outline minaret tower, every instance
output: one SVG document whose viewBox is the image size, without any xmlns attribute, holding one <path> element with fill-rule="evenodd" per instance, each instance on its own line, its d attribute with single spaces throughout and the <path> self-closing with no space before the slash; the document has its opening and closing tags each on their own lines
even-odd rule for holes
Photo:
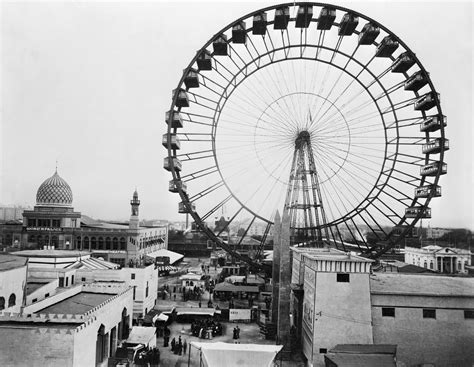
<svg viewBox="0 0 474 367">
<path fill-rule="evenodd" d="M 136 188 L 135 190 L 132 199 L 130 202 L 131 206 L 131 215 L 129 225 L 130 229 L 138 229 L 139 225 L 139 209 L 140 201 L 138 198 L 138 193 Z"/>
</svg>

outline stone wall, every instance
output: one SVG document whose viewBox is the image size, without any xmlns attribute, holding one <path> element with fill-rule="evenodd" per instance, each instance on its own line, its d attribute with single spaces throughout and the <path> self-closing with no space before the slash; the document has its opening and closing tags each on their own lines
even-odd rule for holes
<svg viewBox="0 0 474 367">
<path fill-rule="evenodd" d="M 372 311 L 374 343 L 379 344 L 397 344 L 397 360 L 404 362 L 408 366 L 413 366 L 424 363 L 430 363 L 436 366 L 471 367 L 474 362 L 474 319 L 465 319 L 464 310 L 474 310 L 474 298 L 461 297 L 441 297 L 394 295 L 372 295 Z M 382 316 L 382 307 L 395 307 L 395 317 Z M 423 308 L 436 309 L 436 318 L 423 318 Z"/>
<path fill-rule="evenodd" d="M 27 268 L 25 265 L 20 267 L 3 271 L 0 272 L 0 297 L 3 297 L 5 310 L 12 312 L 17 312 L 21 309 L 24 296 L 24 291 L 26 283 Z M 15 305 L 8 308 L 10 296 L 14 294 L 15 301 Z"/>
</svg>

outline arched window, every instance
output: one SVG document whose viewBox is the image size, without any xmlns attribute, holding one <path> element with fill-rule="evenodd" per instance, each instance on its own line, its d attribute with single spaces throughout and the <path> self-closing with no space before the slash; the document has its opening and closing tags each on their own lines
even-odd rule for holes
<svg viewBox="0 0 474 367">
<path fill-rule="evenodd" d="M 28 242 L 33 243 L 37 242 L 36 241 L 36 236 L 34 235 L 29 235 L 28 238 Z"/>
<path fill-rule="evenodd" d="M 5 308 L 5 299 L 4 297 L 0 297 L 0 310 L 4 310 Z"/>
<path fill-rule="evenodd" d="M 106 237 L 105 242 L 105 247 L 108 251 L 109 250 L 111 249 L 111 239 L 110 237 Z"/>
<path fill-rule="evenodd" d="M 427 262 L 425 259 L 424 263 L 423 267 L 424 265 L 424 268 L 427 268 Z"/>
<path fill-rule="evenodd" d="M 126 239 L 123 237 L 121 237 L 120 240 L 120 250 L 126 250 Z"/>
<path fill-rule="evenodd" d="M 95 249 L 93 250 L 97 249 L 97 241 L 95 237 L 91 237 L 91 249 Z"/>
<path fill-rule="evenodd" d="M 16 295 L 13 293 L 12 293 L 9 298 L 8 303 L 8 307 L 12 307 L 15 306 L 16 302 Z"/>
<path fill-rule="evenodd" d="M 85 250 L 89 250 L 89 239 L 86 235 L 86 237 L 84 237 L 84 248 Z"/>
<path fill-rule="evenodd" d="M 56 236 L 52 236 L 51 240 L 51 244 L 52 246 L 57 247 L 59 243 L 58 237 Z"/>
<path fill-rule="evenodd" d="M 102 237 L 99 237 L 98 240 L 98 249 L 102 250 L 103 248 L 104 250 L 104 241 Z"/>
<path fill-rule="evenodd" d="M 78 249 L 82 249 L 82 246 L 81 237 L 77 236 L 76 239 L 76 245 Z"/>
<path fill-rule="evenodd" d="M 113 241 L 113 250 L 118 250 L 118 238 L 114 237 L 112 241 Z"/>
<path fill-rule="evenodd" d="M 462 265 L 461 261 L 458 261 L 458 269 L 456 270 L 461 271 L 462 269 Z"/>
<path fill-rule="evenodd" d="M 433 266 L 433 261 L 430 261 L 430 268 L 432 271 L 434 264 Z"/>
</svg>

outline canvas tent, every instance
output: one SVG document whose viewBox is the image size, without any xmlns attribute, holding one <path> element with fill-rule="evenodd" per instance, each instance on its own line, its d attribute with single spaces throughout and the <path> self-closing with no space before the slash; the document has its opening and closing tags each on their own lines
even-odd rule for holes
<svg viewBox="0 0 474 367">
<path fill-rule="evenodd" d="M 141 344 L 145 345 L 149 347 L 156 347 L 156 343 L 155 328 L 151 327 L 147 327 L 133 326 L 128 338 L 125 343 L 131 345 Z"/>
<path fill-rule="evenodd" d="M 229 367 L 252 367 L 256 366 L 263 367 L 270 367 L 273 365 L 273 361 L 278 352 L 282 349 L 282 345 L 267 345 L 245 344 L 232 344 L 220 342 L 212 343 L 191 342 L 192 347 L 196 348 L 201 352 L 203 367 L 220 367 L 224 366 Z"/>
</svg>

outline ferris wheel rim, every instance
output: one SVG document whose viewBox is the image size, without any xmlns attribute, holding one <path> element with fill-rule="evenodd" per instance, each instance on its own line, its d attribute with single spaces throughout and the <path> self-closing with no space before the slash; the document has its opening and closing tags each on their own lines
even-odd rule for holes
<svg viewBox="0 0 474 367">
<path fill-rule="evenodd" d="M 301 5 L 307 5 L 323 7 L 328 6 L 337 10 L 344 11 L 355 15 L 378 26 L 388 34 L 394 37 L 400 44 L 414 59 L 417 65 L 423 73 L 427 74 L 426 70 L 416 55 L 397 35 L 375 20 L 359 12 L 343 7 L 326 3 L 310 2 L 299 2 L 295 3 L 285 3 L 271 6 L 251 12 L 232 22 L 218 32 L 199 50 L 186 69 L 177 87 L 178 89 L 183 85 L 186 72 L 189 71 L 196 62 L 200 52 L 208 48 L 215 39 L 220 35 L 229 30 L 238 22 L 249 18 L 256 14 L 279 8 L 284 6 L 295 7 Z M 255 217 L 261 219 L 270 224 L 274 223 L 267 220 L 248 208 L 245 204 L 241 203 L 237 196 L 227 186 L 227 189 L 231 194 L 242 206 L 247 211 L 255 215 Z M 187 193 L 177 188 L 182 200 L 189 209 L 191 209 Z M 442 115 L 442 111 L 439 99 L 436 97 L 436 107 L 438 115 Z M 181 174 L 175 170 L 171 169 L 173 180 L 179 180 Z M 429 203 L 433 197 L 433 194 L 429 194 L 422 207 L 427 208 Z M 173 95 L 170 111 L 174 111 L 176 103 L 177 95 Z M 428 82 L 431 92 L 437 93 L 432 81 L 428 76 Z M 200 222 L 200 217 L 195 211 L 189 210 L 196 222 Z M 174 157 L 173 149 L 168 145 L 168 157 Z M 444 149 L 440 152 L 439 161 L 444 163 Z M 441 175 L 439 173 L 434 179 L 433 185 L 437 185 Z M 444 127 L 441 127 L 441 139 L 445 137 Z M 420 184 L 424 183 L 426 178 L 423 176 L 419 178 Z M 421 217 L 421 212 L 414 221 L 412 227 Z M 172 132 L 171 124 L 168 127 L 168 134 Z M 413 198 L 412 205 L 418 202 L 417 198 Z M 425 157 L 425 163 L 429 162 L 429 158 L 427 154 Z M 266 22 L 269 26 L 274 22 L 270 20 Z M 415 91 L 415 97 L 420 96 Z M 215 142 L 213 139 L 213 148 L 215 148 Z M 426 133 L 426 140 L 430 136 Z M 421 114 L 425 117 L 425 111 Z M 171 159 L 171 166 L 173 167 L 173 162 Z M 388 175 L 387 181 L 391 178 Z M 181 109 L 182 108 L 178 108 L 178 113 Z M 221 172 L 217 165 L 219 173 Z"/>
</svg>

